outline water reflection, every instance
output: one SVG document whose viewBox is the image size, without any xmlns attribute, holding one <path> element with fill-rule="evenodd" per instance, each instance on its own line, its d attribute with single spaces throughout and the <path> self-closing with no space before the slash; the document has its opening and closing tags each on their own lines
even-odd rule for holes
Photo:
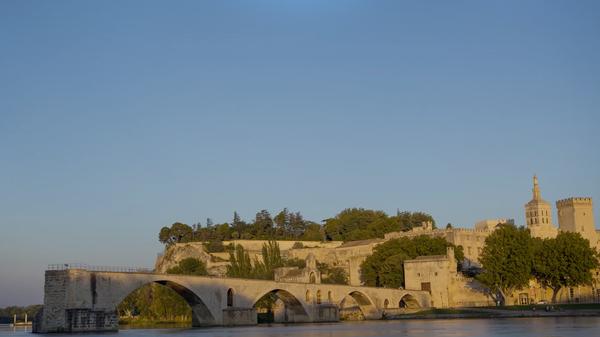
<svg viewBox="0 0 600 337">
<path fill-rule="evenodd" d="M 565 337 L 600 336 L 600 317 L 551 317 L 547 318 L 475 319 L 422 320 L 384 321 L 352 322 L 319 324 L 300 324 L 290 325 L 278 324 L 249 327 L 225 328 L 209 328 L 187 329 L 176 328 L 168 329 L 122 329 L 118 335 L 128 337 L 162 336 L 179 337 L 270 337 L 278 336 L 293 337 L 385 337 L 389 336 L 424 337 L 438 336 L 443 337 L 468 337 L 483 336 L 496 337 L 501 336 L 538 337 Z M 30 329 L 22 327 L 6 327 L 0 327 L 0 336 L 30 336 Z M 86 337 L 106 337 L 106 334 L 85 334 Z"/>
</svg>

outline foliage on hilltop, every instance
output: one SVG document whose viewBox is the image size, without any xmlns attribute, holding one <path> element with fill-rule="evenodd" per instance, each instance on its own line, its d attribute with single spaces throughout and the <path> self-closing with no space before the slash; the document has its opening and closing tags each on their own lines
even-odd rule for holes
<svg viewBox="0 0 600 337">
<path fill-rule="evenodd" d="M 253 221 L 249 223 L 241 219 L 238 213 L 234 212 L 232 221 L 228 223 L 213 224 L 211 219 L 207 219 L 205 227 L 198 224 L 191 226 L 177 222 L 168 227 L 161 228 L 159 235 L 159 241 L 166 245 L 188 242 L 207 242 L 207 249 L 214 251 L 225 251 L 216 242 L 227 240 L 243 239 L 274 240 L 323 241 L 322 229 L 319 224 L 305 219 L 300 212 L 290 212 L 286 207 L 274 217 L 265 209 L 257 212 Z"/>
<path fill-rule="evenodd" d="M 232 222 L 213 225 L 212 220 L 207 219 L 205 227 L 198 224 L 191 226 L 178 222 L 160 229 L 159 241 L 166 245 L 189 242 L 204 242 L 208 252 L 222 252 L 226 250 L 220 242 L 224 240 L 245 239 L 310 241 L 339 240 L 346 241 L 379 238 L 383 238 L 384 234 L 395 231 L 404 231 L 420 225 L 425 221 L 430 221 L 435 225 L 435 221 L 431 215 L 420 212 L 398 212 L 393 216 L 389 216 L 382 211 L 359 208 L 349 208 L 342 211 L 332 218 L 326 219 L 323 226 L 315 222 L 305 219 L 300 212 L 290 212 L 286 207 L 273 217 L 266 209 L 257 212 L 253 221 L 249 222 L 242 220 L 238 213 L 234 212 Z"/>
<path fill-rule="evenodd" d="M 412 238 L 402 238 L 389 240 L 375 247 L 372 254 L 361 264 L 361 279 L 366 286 L 397 288 L 404 287 L 404 269 L 403 264 L 405 260 L 413 259 L 419 256 L 440 255 L 445 255 L 447 251 L 447 247 L 455 247 L 455 256 L 457 263 L 464 259 L 464 256 L 461 245 L 457 247 L 440 237 L 431 237 L 423 235 Z"/>
<path fill-rule="evenodd" d="M 432 222 L 435 229 L 435 222 L 432 216 L 428 214 L 420 212 L 399 212 L 394 216 L 388 216 L 385 212 L 360 208 L 349 208 L 342 211 L 333 218 L 325 219 L 324 230 L 327 240 L 337 240 L 348 241 L 378 238 L 383 238 L 386 233 L 398 231 L 405 231 L 418 226 L 427 221 Z"/>
</svg>

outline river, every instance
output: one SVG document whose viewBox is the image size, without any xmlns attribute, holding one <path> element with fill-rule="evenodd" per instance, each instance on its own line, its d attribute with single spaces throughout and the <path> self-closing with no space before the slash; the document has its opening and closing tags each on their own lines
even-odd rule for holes
<svg viewBox="0 0 600 337">
<path fill-rule="evenodd" d="M 277 336 L 294 337 L 374 337 L 395 336 L 418 337 L 495 337 L 500 336 L 537 337 L 575 337 L 600 336 L 600 317 L 547 317 L 539 318 L 469 319 L 404 320 L 394 321 L 375 321 L 288 325 L 278 324 L 247 327 L 225 328 L 211 328 L 143 329 L 121 329 L 118 335 L 124 337 L 166 336 L 171 337 L 273 337 Z M 18 328 L 0 327 L 0 337 L 9 336 L 13 337 L 24 336 L 31 336 L 30 329 Z M 108 334 L 83 334 L 87 337 L 106 337 Z"/>
</svg>

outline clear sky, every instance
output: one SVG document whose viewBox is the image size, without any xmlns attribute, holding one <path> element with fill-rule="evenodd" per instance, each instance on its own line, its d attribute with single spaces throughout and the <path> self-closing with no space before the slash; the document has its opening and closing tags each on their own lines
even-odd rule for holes
<svg viewBox="0 0 600 337">
<path fill-rule="evenodd" d="M 216 222 L 230 221 L 234 209 L 249 221 L 260 208 L 274 213 L 285 207 L 300 211 L 309 219 L 320 221 L 347 207 L 377 208 L 392 214 L 396 209 L 429 211 L 439 223 L 469 227 L 479 219 L 505 217 L 524 223 L 523 205 L 531 198 L 531 176 L 538 173 L 543 197 L 551 202 L 570 196 L 589 196 L 600 203 L 600 1 L 328 1 L 306 0 L 236 1 L 143 1 L 0 1 L 0 305 L 42 303 L 44 269 L 47 264 L 73 262 L 108 265 L 152 266 L 161 246 L 156 240 L 159 229 L 176 221 L 194 223 L 210 217 Z M 596 223 L 600 222 L 600 208 L 595 205 Z"/>
</svg>

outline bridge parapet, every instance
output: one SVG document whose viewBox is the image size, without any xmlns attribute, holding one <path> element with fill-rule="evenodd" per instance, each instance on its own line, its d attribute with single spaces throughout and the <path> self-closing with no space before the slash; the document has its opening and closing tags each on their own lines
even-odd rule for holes
<svg viewBox="0 0 600 337">
<path fill-rule="evenodd" d="M 55 271 L 64 270 L 83 270 L 93 272 L 108 272 L 131 273 L 154 273 L 153 269 L 147 268 L 136 267 L 120 266 L 101 266 L 93 265 L 78 263 L 67 263 L 63 264 L 52 264 L 48 265 L 47 270 Z"/>
</svg>

